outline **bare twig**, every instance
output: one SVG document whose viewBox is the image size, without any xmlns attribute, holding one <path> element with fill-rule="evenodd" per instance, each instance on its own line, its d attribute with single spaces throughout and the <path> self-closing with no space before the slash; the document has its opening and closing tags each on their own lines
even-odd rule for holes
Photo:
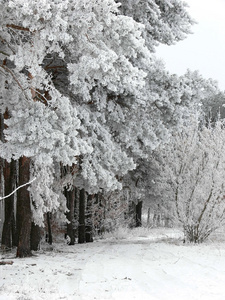
<svg viewBox="0 0 225 300">
<path fill-rule="evenodd" d="M 30 30 L 31 29 L 20 26 L 12 24 L 7 24 L 6 26 L 7 28 L 11 28 L 22 31 L 26 31 L 30 32 Z"/>
<path fill-rule="evenodd" d="M 0 51 L 0 53 L 6 56 L 10 56 L 10 55 L 3 51 Z"/>
</svg>

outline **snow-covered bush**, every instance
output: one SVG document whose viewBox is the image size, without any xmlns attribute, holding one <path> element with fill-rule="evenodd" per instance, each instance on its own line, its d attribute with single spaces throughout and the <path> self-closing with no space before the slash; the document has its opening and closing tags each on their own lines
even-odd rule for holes
<svg viewBox="0 0 225 300">
<path fill-rule="evenodd" d="M 209 235 L 223 224 L 225 220 L 225 160 L 225 133 L 224 122 L 220 120 L 213 125 L 204 126 L 200 126 L 195 119 L 191 124 L 181 132 L 175 134 L 168 145 L 158 151 L 155 157 L 160 171 L 158 178 L 155 182 L 155 187 L 162 196 L 162 202 L 170 207 L 171 213 L 175 213 L 178 220 L 182 225 L 185 237 L 188 241 L 196 243 L 204 241 Z"/>
</svg>

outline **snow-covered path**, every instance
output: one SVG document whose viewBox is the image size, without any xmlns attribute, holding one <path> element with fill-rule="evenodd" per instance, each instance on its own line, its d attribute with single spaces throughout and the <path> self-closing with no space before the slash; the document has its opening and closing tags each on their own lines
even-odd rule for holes
<svg viewBox="0 0 225 300">
<path fill-rule="evenodd" d="M 194 246 L 188 245 L 183 245 L 181 241 L 160 240 L 156 241 L 150 236 L 139 238 L 132 238 L 125 240 L 102 240 L 90 244 L 70 246 L 64 245 L 56 245 L 54 251 L 41 253 L 34 257 L 25 259 L 13 259 L 13 265 L 0 265 L 0 300 L 12 299 L 23 300 L 55 300 L 59 299 L 80 300 L 132 299 L 143 300 L 175 300 L 193 300 L 214 300 L 225 299 L 225 242 L 217 242 Z"/>
</svg>

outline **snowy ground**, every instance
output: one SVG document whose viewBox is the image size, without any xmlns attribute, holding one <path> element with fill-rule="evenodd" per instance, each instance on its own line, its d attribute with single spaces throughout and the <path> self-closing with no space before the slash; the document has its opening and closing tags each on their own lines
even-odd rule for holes
<svg viewBox="0 0 225 300">
<path fill-rule="evenodd" d="M 190 300 L 194 299 L 202 300 L 207 299 L 212 300 L 225 299 L 225 241 L 216 239 L 201 245 L 195 245 L 183 244 L 181 239 L 177 239 L 179 231 L 155 229 L 148 231 L 137 231 L 129 235 L 128 239 L 122 239 L 124 232 L 119 232 L 116 236 L 83 245 L 68 246 L 64 244 L 56 244 L 52 251 L 42 250 L 33 257 L 24 259 L 15 259 L 13 254 L 2 254 L 1 260 L 13 260 L 13 265 L 0 265 L 0 300 L 42 300 L 75 299 L 84 300 L 95 299 L 100 300 L 113 299 L 124 300 L 128 299 L 147 300 L 163 299 L 168 300 Z"/>
</svg>

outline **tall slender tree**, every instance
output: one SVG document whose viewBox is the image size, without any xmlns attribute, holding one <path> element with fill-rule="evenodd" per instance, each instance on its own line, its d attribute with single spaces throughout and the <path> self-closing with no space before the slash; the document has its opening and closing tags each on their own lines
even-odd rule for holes
<svg viewBox="0 0 225 300">
<path fill-rule="evenodd" d="M 71 187 L 68 189 L 65 188 L 65 193 L 64 191 L 67 201 L 67 205 L 68 211 L 66 214 L 67 219 L 69 223 L 67 223 L 67 235 L 69 236 L 70 242 L 69 240 L 69 245 L 74 245 L 75 243 L 75 233 L 74 224 L 75 218 L 74 214 L 75 206 L 75 187 Z"/>
<path fill-rule="evenodd" d="M 78 234 L 78 243 L 80 243 L 81 244 L 86 242 L 85 227 L 85 205 L 86 203 L 85 190 L 83 189 L 80 190 L 79 201 L 79 217 Z"/>
<path fill-rule="evenodd" d="M 30 196 L 29 192 L 26 185 L 18 190 L 17 209 L 17 230 L 18 238 L 17 257 L 24 257 L 31 256 L 30 238 L 31 234 L 32 214 Z M 30 159 L 24 156 L 19 159 L 19 185 L 21 186 L 29 182 L 30 178 Z"/>
<path fill-rule="evenodd" d="M 4 203 L 5 212 L 3 228 L 2 235 L 2 246 L 7 249 L 11 249 L 13 245 L 15 245 L 15 221 L 14 200 L 14 194 L 11 195 L 11 196 L 5 199 L 5 205 Z M 5 161 L 4 166 L 4 179 L 5 195 L 8 195 L 12 193 L 12 192 L 15 188 L 15 163 L 17 163 L 13 160 L 10 162 Z"/>
<path fill-rule="evenodd" d="M 92 216 L 93 204 L 94 196 L 96 195 L 89 195 L 88 193 L 87 197 L 86 214 L 85 234 L 86 242 L 93 242 L 93 218 Z"/>
</svg>

